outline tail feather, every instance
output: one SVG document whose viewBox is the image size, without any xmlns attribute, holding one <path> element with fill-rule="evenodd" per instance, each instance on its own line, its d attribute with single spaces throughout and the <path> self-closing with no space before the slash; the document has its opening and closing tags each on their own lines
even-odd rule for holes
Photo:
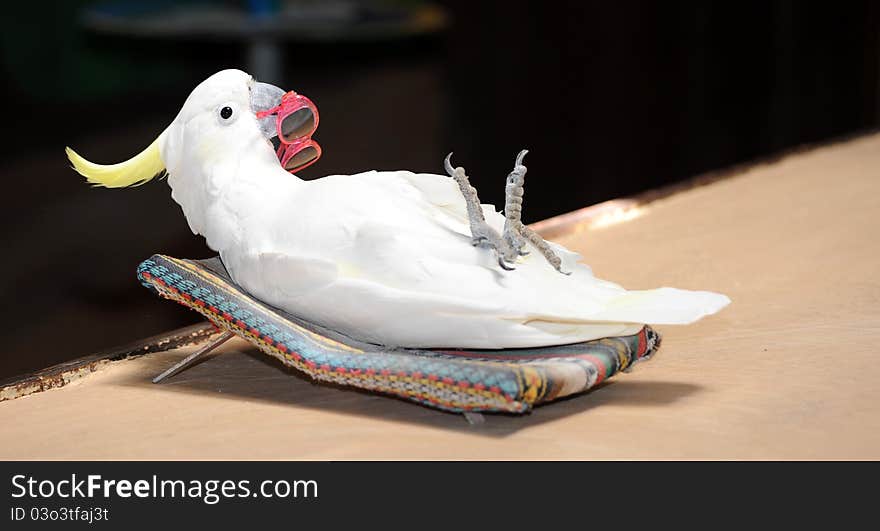
<svg viewBox="0 0 880 531">
<path fill-rule="evenodd" d="M 616 298 L 611 300 L 599 314 L 589 316 L 591 320 L 656 324 L 690 324 L 706 316 L 714 314 L 729 304 L 731 300 L 723 294 L 705 291 L 693 291 L 664 287 L 656 289 L 639 291 L 628 291 Z"/>
</svg>

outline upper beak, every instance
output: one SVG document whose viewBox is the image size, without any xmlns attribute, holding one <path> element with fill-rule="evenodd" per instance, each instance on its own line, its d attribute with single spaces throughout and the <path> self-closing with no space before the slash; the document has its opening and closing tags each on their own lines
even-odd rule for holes
<svg viewBox="0 0 880 531">
<path fill-rule="evenodd" d="M 278 106 L 285 93 L 283 89 L 267 83 L 258 82 L 254 82 L 251 87 L 250 99 L 252 111 L 255 113 L 268 110 Z M 277 136 L 276 120 L 274 114 L 257 120 L 258 121 L 260 129 L 265 138 L 270 139 Z"/>
</svg>

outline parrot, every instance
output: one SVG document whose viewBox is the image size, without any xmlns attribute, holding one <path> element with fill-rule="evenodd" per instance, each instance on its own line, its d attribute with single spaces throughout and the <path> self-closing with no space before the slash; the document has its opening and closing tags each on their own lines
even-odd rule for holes
<svg viewBox="0 0 880 531">
<path fill-rule="evenodd" d="M 68 147 L 65 151 L 74 170 L 95 186 L 114 188 L 137 186 L 166 175 L 172 199 L 179 205 L 192 233 L 204 237 L 208 246 L 219 255 L 232 280 L 255 298 L 290 314 L 365 342 L 397 348 L 507 349 L 562 345 L 638 333 L 644 325 L 688 324 L 715 313 L 731 302 L 724 294 L 664 287 L 646 290 L 628 290 L 615 283 L 597 278 L 577 253 L 543 239 L 520 221 L 525 171 L 521 151 L 507 180 L 504 214 L 480 202 L 464 170 L 445 158 L 446 175 L 403 171 L 373 171 L 303 180 L 282 167 L 271 141 L 279 132 L 267 110 L 278 106 L 285 91 L 234 68 L 215 73 L 196 86 L 172 121 L 146 149 L 123 163 L 105 165 L 90 162 Z"/>
</svg>

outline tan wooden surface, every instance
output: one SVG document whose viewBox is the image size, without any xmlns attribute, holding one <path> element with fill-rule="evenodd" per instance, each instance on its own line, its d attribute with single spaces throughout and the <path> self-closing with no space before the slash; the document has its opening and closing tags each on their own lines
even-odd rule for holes
<svg viewBox="0 0 880 531">
<path fill-rule="evenodd" d="M 658 358 L 586 394 L 542 407 L 525 416 L 487 415 L 486 425 L 470 426 L 460 416 L 438 412 L 394 399 L 313 384 L 235 341 L 220 355 L 161 385 L 151 385 L 150 378 L 190 351 L 192 347 L 101 365 L 97 371 L 64 387 L 0 402 L 0 458 L 26 459 L 81 458 L 305 458 L 309 459 L 370 458 L 880 458 L 880 139 L 874 135 L 796 155 L 593 222 L 583 221 L 556 235 L 557 240 L 582 252 L 598 275 L 637 289 L 663 285 L 715 290 L 728 294 L 734 301 L 724 312 L 689 327 L 658 326 L 665 340 Z"/>
</svg>

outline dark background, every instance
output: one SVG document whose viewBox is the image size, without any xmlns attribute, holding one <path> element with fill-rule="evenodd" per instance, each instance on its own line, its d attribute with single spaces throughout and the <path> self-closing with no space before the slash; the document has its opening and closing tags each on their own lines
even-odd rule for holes
<svg viewBox="0 0 880 531">
<path fill-rule="evenodd" d="M 435 4 L 400 0 L 388 2 L 334 2 L 354 14 L 343 31 L 308 37 L 292 32 L 283 41 L 283 72 L 276 84 L 311 96 L 321 110 L 321 126 L 315 137 L 324 147 L 324 157 L 301 175 L 308 178 L 380 168 L 442 173 L 442 158 L 453 149 L 455 162 L 466 167 L 484 202 L 502 205 L 504 179 L 519 148 L 530 148 L 525 221 L 534 221 L 611 198 L 627 195 L 806 144 L 876 128 L 880 114 L 878 3 L 868 1 L 802 2 L 496 2 L 452 1 Z M 198 321 L 196 314 L 152 296 L 135 281 L 135 265 L 155 252 L 195 258 L 212 255 L 201 238 L 191 234 L 164 181 L 130 190 L 91 189 L 69 168 L 62 149 L 69 144 L 94 162 L 119 162 L 142 150 L 173 118 L 191 88 L 214 71 L 232 66 L 248 70 L 247 45 L 240 39 L 221 35 L 159 38 L 110 33 L 88 28 L 85 17 L 95 2 L 4 2 L 0 35 L 3 84 L 2 186 L 0 289 L 2 294 L 0 378 L 22 373 Z M 407 20 L 434 5 L 433 29 L 409 33 L 358 31 L 377 20 Z M 106 10 L 137 5 L 148 17 L 172 4 L 114 2 Z M 247 9 L 263 2 L 213 2 L 228 9 Z"/>
</svg>

